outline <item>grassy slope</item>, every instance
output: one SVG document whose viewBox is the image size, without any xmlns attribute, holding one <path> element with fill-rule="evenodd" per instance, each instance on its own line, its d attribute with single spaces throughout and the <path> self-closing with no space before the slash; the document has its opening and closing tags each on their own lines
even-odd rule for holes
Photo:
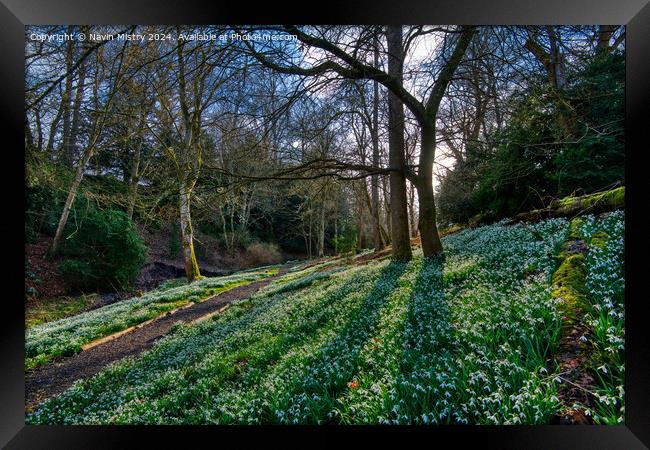
<svg viewBox="0 0 650 450">
<path fill-rule="evenodd" d="M 556 394 L 555 375 L 547 372 L 547 363 L 559 335 L 560 317 L 551 297 L 550 279 L 556 264 L 554 258 L 569 231 L 565 219 L 553 219 L 527 227 L 494 225 L 468 230 L 444 238 L 447 259 L 424 260 L 418 255 L 410 263 L 372 262 L 364 266 L 327 269 L 327 265 L 288 273 L 246 301 L 242 301 L 215 318 L 195 326 L 184 326 L 139 357 L 118 363 L 89 380 L 80 382 L 27 417 L 28 423 L 516 423 L 545 423 L 560 407 Z"/>
<path fill-rule="evenodd" d="M 249 271 L 229 276 L 203 279 L 190 284 L 183 284 L 169 288 L 174 285 L 170 283 L 145 295 L 122 301 L 100 308 L 62 319 L 34 326 L 26 330 L 26 368 L 31 368 L 43 364 L 55 356 L 70 355 L 80 351 L 82 346 L 93 341 L 162 315 L 167 312 L 193 302 L 197 302 L 224 291 L 277 273 L 277 268 L 265 268 L 257 272 Z"/>
<path fill-rule="evenodd" d="M 25 329 L 29 328 L 49 322 L 55 321 L 78 314 L 93 304 L 99 298 L 99 294 L 83 294 L 85 295 L 60 297 L 61 298 L 42 300 L 30 300 L 30 304 L 26 304 L 25 319 Z"/>
</svg>

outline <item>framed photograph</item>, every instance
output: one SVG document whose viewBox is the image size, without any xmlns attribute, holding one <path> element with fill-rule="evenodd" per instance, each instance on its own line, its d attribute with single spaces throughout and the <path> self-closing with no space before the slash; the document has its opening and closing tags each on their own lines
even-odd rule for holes
<svg viewBox="0 0 650 450">
<path fill-rule="evenodd" d="M 642 158 L 650 92 L 650 6 L 643 0 L 612 4 L 602 1 L 390 2 L 326 5 L 306 13 L 303 5 L 206 3 L 2 0 L 3 122 L 7 125 L 4 235 L 10 247 L 3 333 L 0 443 L 7 448 L 122 448 L 139 435 L 166 445 L 186 445 L 188 435 L 218 442 L 228 436 L 243 446 L 267 433 L 285 442 L 343 441 L 353 436 L 398 443 L 410 438 L 440 439 L 495 448 L 641 449 L 650 446 L 648 339 L 643 322 L 643 255 L 648 251 L 642 218 L 645 194 Z"/>
</svg>

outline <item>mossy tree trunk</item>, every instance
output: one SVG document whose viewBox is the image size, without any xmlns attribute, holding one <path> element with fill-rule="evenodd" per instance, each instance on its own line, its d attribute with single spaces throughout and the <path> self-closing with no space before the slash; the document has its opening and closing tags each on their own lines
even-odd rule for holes
<svg viewBox="0 0 650 450">
<path fill-rule="evenodd" d="M 180 219 L 182 239 L 182 243 L 186 274 L 188 282 L 194 281 L 200 277 L 200 273 L 193 245 L 193 234 L 190 210 L 191 195 L 194 182 L 186 181 L 181 183 L 180 194 Z"/>
<path fill-rule="evenodd" d="M 436 120 L 440 104 L 456 70 L 460 63 L 476 31 L 475 27 L 463 27 L 451 55 L 442 68 L 438 77 L 435 82 L 430 95 L 424 105 L 424 110 L 416 109 L 418 122 L 421 128 L 421 142 L 418 173 L 416 177 L 413 177 L 417 187 L 419 204 L 419 228 L 422 247 L 424 257 L 431 257 L 444 251 L 442 245 L 436 223 L 436 209 L 434 201 L 433 178 L 433 164 L 435 159 L 436 141 Z"/>
<path fill-rule="evenodd" d="M 141 174 L 140 168 L 142 156 L 142 150 L 144 138 L 143 134 L 145 125 L 145 114 L 142 114 L 138 130 L 139 135 L 137 145 L 135 146 L 133 158 L 130 170 L 128 187 L 129 189 L 127 211 L 128 218 L 132 220 L 138 193 L 138 185 L 140 180 Z"/>
<path fill-rule="evenodd" d="M 625 186 L 620 187 L 607 191 L 576 197 L 568 197 L 551 202 L 547 208 L 530 211 L 518 214 L 508 223 L 515 223 L 524 221 L 531 222 L 553 217 L 568 217 L 577 216 L 585 214 L 597 214 L 623 208 L 625 207 Z"/>
</svg>

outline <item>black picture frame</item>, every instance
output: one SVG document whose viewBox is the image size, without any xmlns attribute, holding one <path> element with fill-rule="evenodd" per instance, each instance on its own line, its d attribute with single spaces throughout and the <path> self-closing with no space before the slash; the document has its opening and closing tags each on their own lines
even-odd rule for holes
<svg viewBox="0 0 650 450">
<path fill-rule="evenodd" d="M 156 440 L 169 446 L 187 441 L 187 436 L 206 438 L 215 445 L 226 444 L 224 438 L 235 438 L 241 447 L 262 432 L 284 437 L 266 443 L 296 444 L 295 437 L 309 438 L 304 444 L 322 444 L 355 435 L 398 444 L 414 443 L 413 435 L 425 435 L 427 446 L 449 437 L 455 445 L 471 442 L 485 448 L 570 449 L 634 449 L 650 447 L 650 340 L 645 326 L 643 260 L 649 249 L 643 209 L 647 208 L 643 158 L 647 143 L 647 120 L 650 110 L 650 7 L 647 0 L 496 0 L 481 2 L 477 0 L 402 1 L 364 0 L 353 5 L 339 0 L 313 5 L 277 1 L 254 5 L 244 2 L 155 1 L 39 0 L 0 0 L 0 58 L 2 62 L 0 93 L 0 115 L 6 130 L 2 137 L 2 197 L 7 207 L 0 222 L 0 242 L 11 245 L 4 248 L 5 263 L 1 309 L 0 346 L 0 445 L 7 448 L 120 448 L 135 444 L 137 435 L 145 434 L 150 447 Z M 24 196 L 18 193 L 18 186 L 24 183 L 24 126 L 22 122 L 24 103 L 24 26 L 40 24 L 138 24 L 287 23 L 375 24 L 394 23 L 505 25 L 510 24 L 626 24 L 626 333 L 626 413 L 625 426 L 500 426 L 406 427 L 257 427 L 138 427 L 24 426 L 24 285 L 24 229 L 21 221 Z"/>
</svg>

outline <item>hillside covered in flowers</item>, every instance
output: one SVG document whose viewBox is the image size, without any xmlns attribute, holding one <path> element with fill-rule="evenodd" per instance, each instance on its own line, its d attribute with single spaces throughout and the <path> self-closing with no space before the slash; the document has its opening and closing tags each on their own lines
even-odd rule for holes
<svg viewBox="0 0 650 450">
<path fill-rule="evenodd" d="M 364 261 L 351 257 L 328 258 L 315 263 L 297 263 L 287 270 L 250 272 L 228 278 L 199 280 L 194 290 L 174 288 L 134 299 L 119 308 L 108 308 L 41 326 L 27 334 L 27 348 L 46 355 L 66 342 L 81 342 L 101 315 L 116 323 L 130 313 L 126 305 L 140 303 L 147 312 L 161 302 L 178 300 L 184 295 L 199 295 L 201 290 L 276 276 L 250 297 L 234 302 L 229 308 L 200 322 L 180 324 L 144 353 L 121 360 L 33 407 L 26 417 L 29 424 L 546 424 L 571 417 L 588 423 L 615 424 L 623 421 L 625 408 L 624 375 L 624 212 L 618 211 L 573 219 L 553 218 L 530 224 L 501 222 L 457 232 L 444 237 L 445 254 L 424 259 L 418 249 L 409 263 L 380 258 Z M 580 382 L 584 393 L 577 395 L 570 387 Z M 580 361 L 579 367 L 566 371 L 573 361 Z"/>
</svg>

